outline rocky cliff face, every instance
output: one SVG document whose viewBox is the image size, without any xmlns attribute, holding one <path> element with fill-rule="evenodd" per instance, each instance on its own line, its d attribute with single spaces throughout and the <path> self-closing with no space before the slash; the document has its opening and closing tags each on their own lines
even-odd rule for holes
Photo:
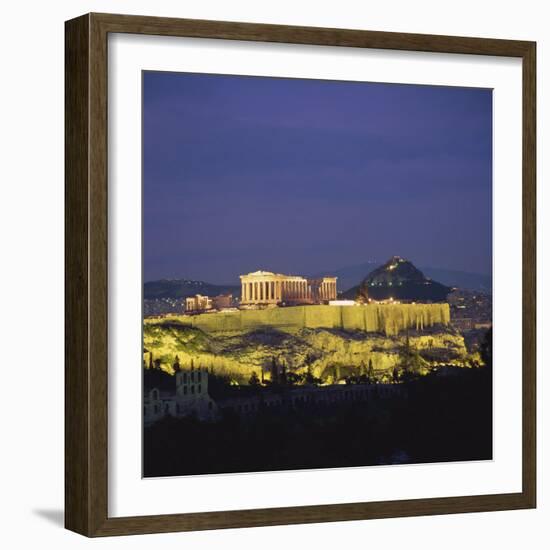
<svg viewBox="0 0 550 550">
<path fill-rule="evenodd" d="M 176 355 L 182 369 L 202 367 L 246 385 L 253 371 L 260 377 L 262 371 L 267 375 L 274 360 L 291 372 L 301 375 L 309 374 L 325 382 L 336 383 L 335 372 L 340 377 L 362 374 L 370 365 L 379 376 L 391 376 L 392 369 L 400 363 L 404 346 L 410 346 L 420 358 L 422 366 L 427 367 L 443 364 L 465 364 L 470 359 L 462 337 L 450 329 L 440 328 L 391 336 L 379 334 L 366 334 L 360 331 L 344 331 L 337 329 L 302 329 L 292 332 L 285 332 L 267 327 L 252 331 L 238 331 L 210 334 L 199 329 L 167 321 L 144 324 L 144 362 L 147 367 L 151 358 L 159 360 L 162 369 L 172 373 Z"/>
</svg>

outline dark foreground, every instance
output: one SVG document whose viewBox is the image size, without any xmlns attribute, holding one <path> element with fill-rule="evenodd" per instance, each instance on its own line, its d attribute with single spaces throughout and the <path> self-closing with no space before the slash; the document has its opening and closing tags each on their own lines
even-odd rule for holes
<svg viewBox="0 0 550 550">
<path fill-rule="evenodd" d="M 263 411 L 252 417 L 244 419 L 228 414 L 218 423 L 203 423 L 190 418 L 177 419 L 169 417 L 144 430 L 144 477 L 153 477 L 198 474 L 345 467 L 390 464 L 402 464 L 492 459 L 492 393 L 491 370 L 487 368 L 456 369 L 448 375 L 432 374 L 407 383 L 405 394 L 337 405 L 321 409 L 313 406 L 285 411 Z"/>
</svg>

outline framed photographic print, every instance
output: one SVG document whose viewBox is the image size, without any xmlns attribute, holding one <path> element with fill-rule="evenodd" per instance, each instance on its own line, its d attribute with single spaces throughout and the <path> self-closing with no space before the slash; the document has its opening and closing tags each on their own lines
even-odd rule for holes
<svg viewBox="0 0 550 550">
<path fill-rule="evenodd" d="M 535 381 L 535 46 L 532 42 L 100 14 L 90 14 L 66 22 L 66 528 L 88 536 L 100 536 L 530 508 L 536 506 Z"/>
</svg>

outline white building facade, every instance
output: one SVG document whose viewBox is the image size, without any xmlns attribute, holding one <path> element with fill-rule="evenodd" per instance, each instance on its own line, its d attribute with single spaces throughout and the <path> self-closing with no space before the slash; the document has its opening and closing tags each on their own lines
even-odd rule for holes
<svg viewBox="0 0 550 550">
<path fill-rule="evenodd" d="M 337 298 L 337 277 L 326 277 L 311 279 L 300 276 L 280 274 L 261 270 L 240 276 L 241 284 L 241 305 L 276 305 L 281 303 L 292 304 L 313 304 L 326 303 Z"/>
</svg>

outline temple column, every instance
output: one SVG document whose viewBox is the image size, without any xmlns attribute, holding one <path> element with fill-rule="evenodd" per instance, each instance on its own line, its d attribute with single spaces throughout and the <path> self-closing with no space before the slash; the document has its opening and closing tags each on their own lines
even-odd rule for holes
<svg viewBox="0 0 550 550">
<path fill-rule="evenodd" d="M 245 301 L 245 283 L 242 282 L 241 285 L 241 303 Z"/>
</svg>

